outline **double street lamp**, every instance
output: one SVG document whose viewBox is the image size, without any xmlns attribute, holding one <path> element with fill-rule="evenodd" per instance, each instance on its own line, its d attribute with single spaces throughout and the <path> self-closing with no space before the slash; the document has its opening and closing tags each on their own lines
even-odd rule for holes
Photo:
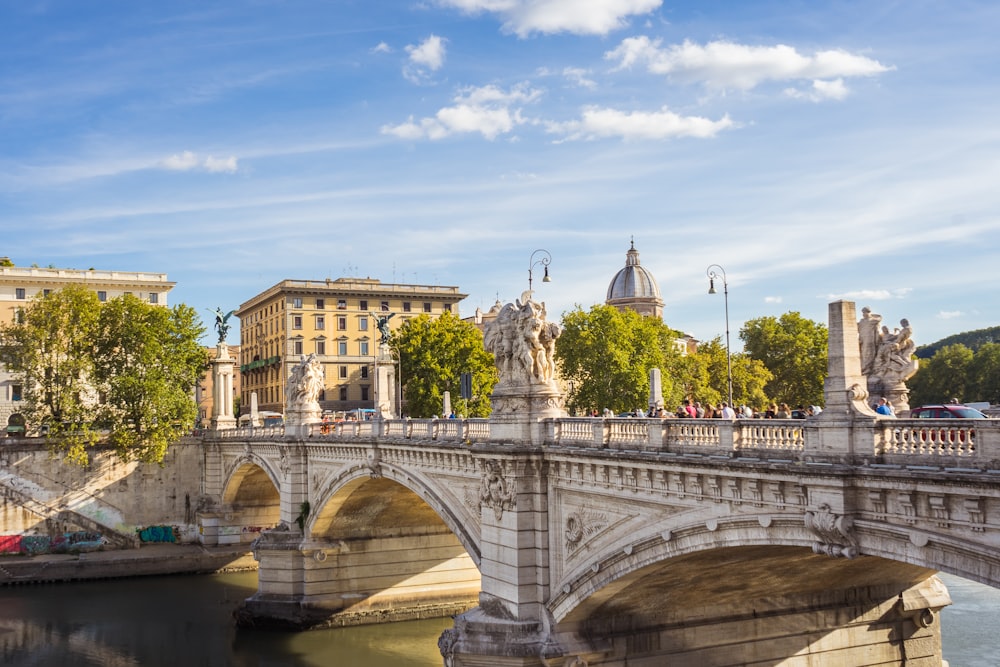
<svg viewBox="0 0 1000 667">
<path fill-rule="evenodd" d="M 728 308 L 728 286 L 724 269 L 719 264 L 711 264 L 707 270 L 707 276 L 710 282 L 709 294 L 716 294 L 715 281 L 721 279 L 723 284 L 724 294 L 726 337 L 727 362 L 728 396 L 729 406 L 734 409 L 733 400 L 733 388 L 730 343 L 729 321 Z"/>
<path fill-rule="evenodd" d="M 542 265 L 544 268 L 544 275 L 542 282 L 548 283 L 552 281 L 549 275 L 548 267 L 551 261 L 551 255 L 546 249 L 538 249 L 533 252 L 529 260 L 529 292 L 532 288 L 533 270 L 535 266 Z M 539 259 L 535 261 L 535 256 L 541 253 L 544 255 Z"/>
</svg>

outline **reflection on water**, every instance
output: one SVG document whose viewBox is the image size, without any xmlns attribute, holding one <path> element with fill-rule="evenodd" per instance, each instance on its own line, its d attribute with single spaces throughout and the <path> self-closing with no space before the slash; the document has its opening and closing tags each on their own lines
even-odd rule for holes
<svg viewBox="0 0 1000 667">
<path fill-rule="evenodd" d="M 59 665 L 69 667 L 126 667 L 161 665 L 259 667 L 336 665 L 374 667 L 440 667 L 443 662 L 436 645 L 441 631 L 453 624 L 447 619 L 291 633 L 235 629 L 231 616 L 233 608 L 256 591 L 256 573 L 218 575 L 192 575 L 0 588 L 0 665 Z M 942 574 L 955 603 L 942 614 L 944 657 L 955 667 L 996 667 L 1000 653 L 1000 591 Z"/>
</svg>

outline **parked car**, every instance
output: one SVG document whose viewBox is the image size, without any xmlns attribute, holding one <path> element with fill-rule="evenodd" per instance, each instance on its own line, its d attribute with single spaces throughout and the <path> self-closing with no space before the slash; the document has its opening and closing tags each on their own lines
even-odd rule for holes
<svg viewBox="0 0 1000 667">
<path fill-rule="evenodd" d="M 974 419 L 989 419 L 986 415 L 979 410 L 960 404 L 944 404 L 942 405 L 929 405 L 911 409 L 909 417 L 922 419 L 927 418 Z"/>
</svg>

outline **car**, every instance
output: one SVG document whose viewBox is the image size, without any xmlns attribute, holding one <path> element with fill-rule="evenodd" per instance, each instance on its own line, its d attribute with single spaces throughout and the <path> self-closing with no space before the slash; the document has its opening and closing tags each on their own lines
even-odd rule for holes
<svg viewBox="0 0 1000 667">
<path fill-rule="evenodd" d="M 909 417 L 915 419 L 938 418 L 963 419 L 989 419 L 986 415 L 980 411 L 974 408 L 959 404 L 944 404 L 940 405 L 929 405 L 911 409 Z"/>
</svg>

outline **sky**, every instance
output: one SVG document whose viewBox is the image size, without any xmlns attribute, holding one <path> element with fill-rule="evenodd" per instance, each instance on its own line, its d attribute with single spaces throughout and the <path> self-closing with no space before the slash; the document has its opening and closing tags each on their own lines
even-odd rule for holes
<svg viewBox="0 0 1000 667">
<path fill-rule="evenodd" d="M 177 283 L 168 300 L 197 308 L 212 344 L 214 309 L 231 310 L 284 279 L 370 277 L 389 282 L 456 286 L 469 296 L 458 306 L 463 317 L 520 297 L 533 273 L 535 299 L 546 303 L 550 321 L 572 308 L 601 303 L 632 242 L 660 286 L 666 323 L 703 341 L 724 335 L 727 313 L 734 351 L 744 321 L 793 311 L 826 324 L 828 303 L 845 298 L 880 313 L 888 324 L 908 317 L 918 344 L 1000 324 L 1000 112 L 1000 3 L 990 1 L 432 0 L 250 1 L 23 0 L 0 3 L 0 249 L 18 265 L 165 273 Z M 723 267 L 727 293 L 708 294 L 710 265 Z M 552 283 L 540 281 L 547 257 Z"/>
</svg>

